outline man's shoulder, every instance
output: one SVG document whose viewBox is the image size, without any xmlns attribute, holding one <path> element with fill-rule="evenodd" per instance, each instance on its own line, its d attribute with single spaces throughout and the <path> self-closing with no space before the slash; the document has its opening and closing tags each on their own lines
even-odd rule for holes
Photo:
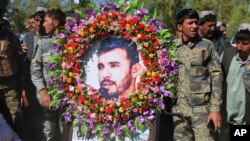
<svg viewBox="0 0 250 141">
<path fill-rule="evenodd" d="M 38 42 L 40 44 L 45 44 L 50 42 L 54 40 L 51 36 L 41 36 Z"/>
<path fill-rule="evenodd" d="M 213 42 L 205 38 L 201 38 L 201 39 L 197 44 L 198 47 L 204 47 L 209 48 L 213 48 L 214 45 Z"/>
</svg>

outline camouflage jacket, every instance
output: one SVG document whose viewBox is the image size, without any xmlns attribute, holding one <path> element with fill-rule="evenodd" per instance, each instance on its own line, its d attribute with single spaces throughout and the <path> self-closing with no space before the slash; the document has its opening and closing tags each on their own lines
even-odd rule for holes
<svg viewBox="0 0 250 141">
<path fill-rule="evenodd" d="M 2 52 L 2 48 L 1 46 L 0 57 L 0 63 L 3 63 L 0 65 L 6 64 L 4 65 L 8 64 L 8 69 L 11 69 L 11 71 L 9 71 L 11 75 L 2 76 L 4 75 L 3 71 L 0 71 L 1 72 L 0 77 L 0 89 L 12 88 L 20 90 L 24 88 L 24 83 L 25 79 L 23 66 L 24 66 L 21 50 L 21 45 L 19 40 L 17 36 L 11 32 L 4 32 L 0 31 L 0 40 L 6 40 L 10 43 L 9 45 L 9 49 L 8 49 L 10 53 L 8 53 L 9 56 L 7 57 L 9 61 L 9 63 L 6 63 L 2 57 L 1 52 Z M 2 62 L 4 61 L 5 63 Z M 2 46 L 2 44 L 0 45 Z M 1 67 L 0 69 L 2 69 Z"/>
<path fill-rule="evenodd" d="M 36 87 L 38 92 L 42 89 L 47 88 L 47 85 L 49 80 L 48 75 L 49 65 L 49 61 L 53 53 L 54 47 L 54 38 L 51 36 L 44 36 L 39 40 L 37 45 L 34 50 L 32 57 L 31 66 L 31 77 L 32 81 Z"/>
<path fill-rule="evenodd" d="M 221 103 L 222 83 L 223 77 L 218 55 L 214 48 L 214 46 L 212 42 L 206 39 L 198 37 L 193 40 L 187 43 L 188 44 L 183 44 L 181 39 L 176 39 L 175 42 L 178 49 L 177 52 L 180 58 L 179 65 L 178 87 L 177 98 L 177 104 L 179 99 L 184 98 L 187 103 L 185 103 L 191 107 L 205 105 L 210 104 L 209 112 L 219 112 Z"/>
</svg>

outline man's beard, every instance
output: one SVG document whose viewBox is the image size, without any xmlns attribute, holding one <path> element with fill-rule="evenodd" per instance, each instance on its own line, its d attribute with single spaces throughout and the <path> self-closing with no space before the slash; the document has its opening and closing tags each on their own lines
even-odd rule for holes
<svg viewBox="0 0 250 141">
<path fill-rule="evenodd" d="M 100 94 L 101 92 L 101 97 L 104 99 L 117 99 L 118 98 L 120 94 L 117 92 L 110 94 L 108 93 L 108 89 L 107 89 L 103 87 L 102 86 L 99 90 Z"/>
<path fill-rule="evenodd" d="M 104 79 L 104 80 L 100 82 L 101 86 L 99 90 L 101 94 L 101 96 L 105 99 L 116 99 L 123 93 L 119 92 L 119 87 L 123 87 L 126 91 L 128 89 L 131 83 L 131 79 L 126 80 L 128 81 L 125 80 L 125 82 L 123 79 L 122 84 L 124 85 L 118 86 L 116 82 L 113 81 L 108 79 Z M 112 87 L 112 85 L 116 86 L 116 91 L 110 92 L 109 93 L 109 89 L 105 88 L 105 83 L 109 83 L 109 85 L 111 85 Z"/>
</svg>

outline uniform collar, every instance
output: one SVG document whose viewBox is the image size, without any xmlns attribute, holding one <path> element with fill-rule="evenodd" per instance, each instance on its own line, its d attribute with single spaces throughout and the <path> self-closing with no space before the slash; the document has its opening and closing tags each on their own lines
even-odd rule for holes
<svg viewBox="0 0 250 141">
<path fill-rule="evenodd" d="M 201 37 L 200 36 L 196 36 L 195 38 L 189 41 L 184 43 L 182 40 L 182 38 L 180 38 L 176 39 L 176 46 L 179 47 L 184 45 L 190 48 L 193 48 L 200 40 L 201 42 Z"/>
</svg>

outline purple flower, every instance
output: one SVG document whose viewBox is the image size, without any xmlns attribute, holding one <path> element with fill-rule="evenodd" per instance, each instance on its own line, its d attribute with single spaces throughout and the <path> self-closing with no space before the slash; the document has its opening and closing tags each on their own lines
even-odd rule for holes
<svg viewBox="0 0 250 141">
<path fill-rule="evenodd" d="M 65 25 L 65 29 L 68 31 L 72 31 L 71 30 L 73 24 L 72 20 L 67 20 Z"/>
<path fill-rule="evenodd" d="M 154 120 L 156 118 L 154 117 L 156 116 L 152 115 L 147 118 L 150 120 Z"/>
<path fill-rule="evenodd" d="M 56 43 L 54 45 L 54 49 L 55 53 L 60 53 L 61 52 L 61 48 L 60 44 Z"/>
<path fill-rule="evenodd" d="M 67 112 L 64 114 L 64 118 L 66 122 L 71 122 L 71 120 L 69 116 L 70 114 L 71 113 Z"/>
<path fill-rule="evenodd" d="M 114 10 L 119 8 L 120 6 L 117 4 L 110 2 L 109 1 L 106 5 L 102 4 L 101 3 L 100 9 L 101 13 L 104 13 L 106 10 L 113 9 Z M 110 10 L 110 11 L 111 11 L 112 10 Z"/>
<path fill-rule="evenodd" d="M 142 116 L 138 116 L 137 119 L 139 122 L 140 123 L 144 123 L 145 120 L 144 119 Z"/>
<path fill-rule="evenodd" d="M 140 18 L 144 16 L 143 15 L 150 13 L 149 12 L 149 10 L 144 8 L 142 8 L 136 11 L 136 16 Z"/>
<path fill-rule="evenodd" d="M 160 86 L 160 91 L 164 93 L 164 96 L 168 97 L 169 96 L 169 92 L 166 90 L 164 85 Z"/>
<path fill-rule="evenodd" d="M 149 25 L 153 27 L 154 31 L 160 30 L 165 28 L 165 24 L 157 19 L 156 18 L 152 18 L 154 19 L 151 19 L 148 21 Z"/>
<path fill-rule="evenodd" d="M 87 20 L 85 20 L 81 19 L 80 21 L 80 25 L 83 26 L 85 26 L 87 24 Z"/>
<path fill-rule="evenodd" d="M 164 92 L 164 96 L 167 97 L 170 95 L 168 91 L 167 90 Z"/>
<path fill-rule="evenodd" d="M 160 109 L 163 109 L 161 110 L 165 109 L 165 105 L 162 101 L 158 103 L 160 104 L 159 105 Z"/>
<path fill-rule="evenodd" d="M 110 131 L 106 129 L 103 130 L 103 135 L 106 136 L 110 134 Z"/>
<path fill-rule="evenodd" d="M 77 24 L 76 24 L 72 27 L 71 31 L 73 32 L 76 32 L 78 28 Z"/>
<path fill-rule="evenodd" d="M 144 113 L 143 111 L 143 115 L 148 115 L 149 113 L 149 111 L 145 111 Z"/>
<path fill-rule="evenodd" d="M 119 5 L 111 2 L 108 2 L 107 5 L 108 6 L 113 9 L 116 9 L 120 7 Z"/>
<path fill-rule="evenodd" d="M 128 121 L 128 126 L 131 127 L 133 126 L 133 121 L 131 120 Z"/>
<path fill-rule="evenodd" d="M 63 84 L 58 84 L 58 88 L 57 86 L 58 90 L 63 90 L 64 88 Z"/>
<path fill-rule="evenodd" d="M 74 17 L 73 22 L 75 23 L 79 22 L 78 21 L 79 14 L 76 12 L 73 14 L 73 19 Z"/>
<path fill-rule="evenodd" d="M 118 136 L 119 136 L 124 128 L 119 124 L 115 127 L 115 135 Z"/>
<path fill-rule="evenodd" d="M 131 127 L 129 129 L 131 132 L 135 131 L 136 128 L 135 127 Z"/>
<path fill-rule="evenodd" d="M 58 66 L 58 64 L 56 63 L 53 63 L 49 64 L 49 70 L 52 70 L 57 68 Z"/>
<path fill-rule="evenodd" d="M 59 33 L 58 37 L 61 39 L 66 39 L 68 37 L 63 33 Z"/>
<path fill-rule="evenodd" d="M 95 11 L 92 9 L 85 9 L 85 13 L 88 14 L 88 19 L 89 19 L 95 15 Z"/>
</svg>

